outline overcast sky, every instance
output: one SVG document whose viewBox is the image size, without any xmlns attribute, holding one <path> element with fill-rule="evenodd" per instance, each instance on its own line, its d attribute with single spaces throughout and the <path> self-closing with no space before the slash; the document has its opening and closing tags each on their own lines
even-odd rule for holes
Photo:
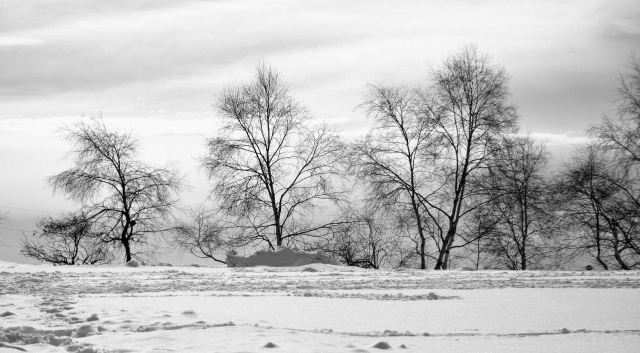
<svg viewBox="0 0 640 353">
<path fill-rule="evenodd" d="M 489 55 L 494 63 L 504 66 L 511 78 L 510 92 L 519 109 L 522 128 L 547 139 L 556 160 L 569 159 L 570 145 L 584 140 L 584 129 L 597 122 L 611 108 L 618 77 L 632 52 L 640 53 L 640 7 L 636 0 L 515 1 L 511 0 L 361 1 L 89 1 L 1 1 L 0 6 L 0 210 L 10 210 L 10 219 L 1 225 L 0 240 L 11 246 L 0 250 L 0 260 L 16 261 L 21 230 L 32 231 L 40 210 L 59 214 L 75 207 L 46 188 L 45 177 L 62 171 L 68 164 L 61 159 L 68 147 L 56 134 L 56 127 L 100 112 L 110 124 L 139 133 L 147 160 L 159 164 L 174 159 L 195 188 L 183 195 L 186 204 L 204 200 L 207 192 L 206 180 L 198 171 L 195 159 L 204 152 L 204 138 L 215 131 L 215 117 L 211 104 L 222 87 L 251 79 L 256 63 L 264 61 L 277 66 L 289 83 L 291 92 L 315 113 L 349 134 L 358 134 L 366 124 L 362 116 L 353 110 L 362 100 L 368 83 L 426 85 L 430 67 L 437 67 L 446 55 L 470 42 Z"/>
</svg>

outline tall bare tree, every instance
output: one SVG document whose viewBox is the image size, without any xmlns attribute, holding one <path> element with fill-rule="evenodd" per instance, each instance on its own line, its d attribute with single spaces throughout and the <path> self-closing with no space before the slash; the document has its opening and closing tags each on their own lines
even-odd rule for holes
<svg viewBox="0 0 640 353">
<path fill-rule="evenodd" d="M 28 257 L 51 263 L 68 265 L 81 264 L 102 264 L 109 263 L 114 259 L 108 244 L 104 243 L 92 228 L 92 224 L 83 212 L 78 213 L 66 215 L 58 219 L 47 217 L 40 219 L 37 224 L 40 232 L 34 232 L 33 236 L 25 236 L 22 242 L 21 253 Z"/>
<path fill-rule="evenodd" d="M 572 183 L 575 197 L 582 196 L 590 207 L 584 207 L 585 215 L 591 215 L 591 223 L 584 220 L 580 223 L 588 228 L 587 234 L 592 234 L 582 246 L 588 253 L 593 254 L 598 263 L 605 268 L 613 267 L 624 269 L 637 268 L 640 264 L 640 231 L 638 221 L 640 216 L 640 63 L 633 55 L 627 65 L 627 72 L 620 76 L 616 102 L 618 108 L 610 114 L 604 117 L 602 123 L 591 127 L 588 132 L 595 139 L 595 143 L 578 151 L 573 163 L 565 172 L 565 179 Z M 607 258 L 613 259 L 613 266 L 607 263 Z M 577 214 L 574 218 L 581 219 Z"/>
<path fill-rule="evenodd" d="M 619 162 L 640 165 L 640 62 L 636 57 L 632 56 L 627 66 L 628 72 L 620 76 L 616 99 L 617 107 L 612 116 L 605 116 L 602 123 L 591 127 L 588 132 L 597 139 L 605 150 L 615 152 Z"/>
<path fill-rule="evenodd" d="M 222 213 L 232 218 L 229 224 L 235 226 L 234 238 L 243 240 L 245 244 L 265 243 L 271 248 L 299 240 L 304 237 L 318 237 L 329 231 L 335 219 L 328 217 L 315 217 L 322 207 L 344 199 L 344 189 L 336 186 L 335 177 L 341 173 L 342 168 L 340 164 L 346 153 L 338 137 L 325 125 L 312 126 L 312 117 L 309 111 L 292 97 L 279 72 L 272 67 L 263 64 L 258 66 L 253 81 L 225 89 L 218 98 L 216 106 L 222 125 L 217 135 L 207 140 L 208 154 L 202 160 L 202 164 L 214 184 L 212 195 L 220 201 Z"/>
<path fill-rule="evenodd" d="M 517 128 L 517 118 L 516 109 L 509 99 L 507 74 L 503 68 L 492 64 L 488 56 L 480 53 L 475 46 L 466 46 L 445 60 L 441 68 L 432 73 L 434 99 L 429 95 L 424 101 L 424 109 L 439 117 L 435 121 L 438 141 L 443 149 L 436 162 L 438 166 L 436 172 L 442 183 L 438 191 L 438 197 L 425 198 L 428 207 L 436 210 L 442 216 L 437 219 L 439 232 L 437 236 L 438 256 L 435 269 L 444 269 L 448 267 L 449 253 L 455 242 L 460 220 L 482 204 L 482 198 L 474 197 L 483 190 L 470 190 L 470 180 L 486 167 L 487 163 L 500 147 L 499 141 L 502 136 L 514 132 Z"/>
<path fill-rule="evenodd" d="M 182 179 L 178 172 L 170 166 L 160 167 L 149 166 L 139 159 L 139 142 L 131 132 L 121 132 L 108 128 L 101 119 L 93 119 L 89 122 L 80 121 L 73 126 L 64 129 L 66 138 L 73 146 L 68 156 L 74 165 L 69 169 L 47 179 L 55 192 L 63 193 L 70 199 L 81 203 L 84 212 L 103 242 L 124 248 L 124 261 L 131 261 L 133 253 L 132 245 L 136 244 L 141 245 L 148 244 L 148 236 L 168 230 L 166 222 L 177 203 L 176 195 L 183 186 Z"/>
<path fill-rule="evenodd" d="M 417 92 L 402 88 L 371 85 L 364 103 L 360 106 L 375 123 L 365 138 L 352 145 L 354 150 L 352 167 L 359 179 L 367 183 L 366 193 L 368 205 L 380 205 L 388 211 L 404 213 L 413 221 L 412 229 L 418 240 L 417 251 L 421 259 L 421 268 L 426 269 L 427 246 L 426 224 L 429 212 L 425 200 L 433 191 L 432 186 L 434 171 L 434 161 L 437 148 L 434 144 L 434 125 L 420 108 L 420 100 Z"/>
</svg>

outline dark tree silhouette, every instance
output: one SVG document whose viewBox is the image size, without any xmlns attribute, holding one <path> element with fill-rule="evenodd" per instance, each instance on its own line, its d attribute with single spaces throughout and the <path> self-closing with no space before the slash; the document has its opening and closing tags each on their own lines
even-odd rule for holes
<svg viewBox="0 0 640 353">
<path fill-rule="evenodd" d="M 405 213 L 412 221 L 418 244 L 417 249 L 421 259 L 421 268 L 425 270 L 427 251 L 426 218 L 430 211 L 424 200 L 433 192 L 432 187 L 434 172 L 434 163 L 437 149 L 434 145 L 434 124 L 421 108 L 418 92 L 404 88 L 386 87 L 379 85 L 371 85 L 364 103 L 360 106 L 375 123 L 365 138 L 353 145 L 353 160 L 351 166 L 358 178 L 367 183 L 366 193 L 368 205 L 380 205 L 389 212 Z"/>
<path fill-rule="evenodd" d="M 99 235 L 92 230 L 92 222 L 81 212 L 77 214 L 66 215 L 58 219 L 47 217 L 40 219 L 37 224 L 40 232 L 34 232 L 33 236 L 25 236 L 22 241 L 21 253 L 28 257 L 51 263 L 68 265 L 81 264 L 102 264 L 109 263 L 114 259 L 108 245 L 101 240 Z"/>
<path fill-rule="evenodd" d="M 227 229 L 221 225 L 219 218 L 214 211 L 202 205 L 195 208 L 190 208 L 187 212 L 190 218 L 190 222 L 180 222 L 174 228 L 174 232 L 173 243 L 180 249 L 188 252 L 199 258 L 208 258 L 220 263 L 227 264 L 221 258 L 221 253 L 234 248 L 234 244 L 230 244 L 225 233 Z"/>
<path fill-rule="evenodd" d="M 633 171 L 632 165 L 627 163 L 619 163 L 611 152 L 607 152 L 598 144 L 591 144 L 578 149 L 571 163 L 564 167 L 557 189 L 565 198 L 566 215 L 572 222 L 576 236 L 574 247 L 579 251 L 593 257 L 603 269 L 621 269 L 626 270 L 640 267 L 640 204 L 638 198 L 640 194 L 637 171 Z"/>
<path fill-rule="evenodd" d="M 219 201 L 221 214 L 231 219 L 225 226 L 234 227 L 235 231 L 230 233 L 238 244 L 253 244 L 264 242 L 271 248 L 292 242 L 305 237 L 319 237 L 329 232 L 337 220 L 324 214 L 324 219 L 313 219 L 321 207 L 344 200 L 345 189 L 336 187 L 335 177 L 341 174 L 341 164 L 346 152 L 337 135 L 333 134 L 326 125 L 311 126 L 312 122 L 310 112 L 292 97 L 280 75 L 275 69 L 266 65 L 259 65 L 253 81 L 225 89 L 218 98 L 216 106 L 222 125 L 218 135 L 207 140 L 208 154 L 202 160 L 202 164 L 214 184 L 212 196 Z"/>
<path fill-rule="evenodd" d="M 138 154 L 138 141 L 132 134 L 109 129 L 101 119 L 92 119 L 89 123 L 81 121 L 72 127 L 64 129 L 66 138 L 73 146 L 68 156 L 74 164 L 71 168 L 47 179 L 55 191 L 63 193 L 70 199 L 81 203 L 87 218 L 103 242 L 123 247 L 125 261 L 131 261 L 133 253 L 132 245 L 137 244 L 141 245 L 148 244 L 148 236 L 170 229 L 165 223 L 178 202 L 174 195 L 182 189 L 182 180 L 177 171 L 170 166 L 157 168 L 149 166 L 140 160 Z"/>
<path fill-rule="evenodd" d="M 495 157 L 495 162 L 489 165 L 486 177 L 491 201 L 483 208 L 491 212 L 485 212 L 483 222 L 491 224 L 492 229 L 481 241 L 483 249 L 490 256 L 495 267 L 513 270 L 541 269 L 552 265 L 551 259 L 555 254 L 557 249 L 553 246 L 552 241 L 559 230 L 559 219 L 556 215 L 557 206 L 547 179 L 548 169 L 548 153 L 543 143 L 536 142 L 530 135 L 504 138 L 502 147 Z"/>
<path fill-rule="evenodd" d="M 617 109 L 610 115 L 605 116 L 601 124 L 591 127 L 588 132 L 596 139 L 594 143 L 578 150 L 572 164 L 566 167 L 563 174 L 565 185 L 562 189 L 572 191 L 566 196 L 575 202 L 570 207 L 572 218 L 581 230 L 580 248 L 594 257 L 598 264 L 604 268 L 634 269 L 640 267 L 640 166 L 640 63 L 633 55 L 627 66 L 627 72 L 620 76 L 617 94 Z"/>
<path fill-rule="evenodd" d="M 409 242 L 406 235 L 402 233 L 402 227 L 397 226 L 398 219 L 385 208 L 376 209 L 353 209 L 348 211 L 344 221 L 340 226 L 336 227 L 332 236 L 321 239 L 311 247 L 315 249 L 321 249 L 346 265 L 372 269 L 407 267 L 415 264 L 418 255 L 413 248 L 413 244 Z"/>
<path fill-rule="evenodd" d="M 605 150 L 615 152 L 618 162 L 640 165 L 640 62 L 633 55 L 627 66 L 628 72 L 620 76 L 619 81 L 619 86 L 617 90 L 617 109 L 613 112 L 613 116 L 605 116 L 601 124 L 594 126 L 589 129 L 589 133 L 598 140 L 601 145 Z"/>
<path fill-rule="evenodd" d="M 460 220 L 484 202 L 474 203 L 469 201 L 479 200 L 470 189 L 470 180 L 485 167 L 500 146 L 499 142 L 502 136 L 517 131 L 517 116 L 515 106 L 510 102 L 507 86 L 508 78 L 503 68 L 491 64 L 489 57 L 478 52 L 476 46 L 468 46 L 446 59 L 441 68 L 434 71 L 432 91 L 436 99 L 427 96 L 424 109 L 437 116 L 435 129 L 438 133 L 437 141 L 443 149 L 436 162 L 438 168 L 435 169 L 441 181 L 437 196 L 426 198 L 425 202 L 441 216 L 433 219 L 437 224 L 437 235 L 438 256 L 435 269 L 447 269 L 450 251 L 455 242 Z"/>
<path fill-rule="evenodd" d="M 418 251 L 421 257 L 421 267 L 425 269 L 427 256 L 426 239 L 431 238 L 437 250 L 435 269 L 446 269 L 449 264 L 449 255 L 452 248 L 464 246 L 468 243 L 454 245 L 461 219 L 488 201 L 487 192 L 475 179 L 481 178 L 489 163 L 501 147 L 500 142 L 503 137 L 517 130 L 517 113 L 508 95 L 506 74 L 503 68 L 491 64 L 489 58 L 481 53 L 473 46 L 466 46 L 446 59 L 441 68 L 433 71 L 429 88 L 410 91 L 403 88 L 372 86 L 368 97 L 361 107 L 377 123 L 364 140 L 355 144 L 357 158 L 352 164 L 360 178 L 368 184 L 368 201 L 406 210 L 405 220 L 412 219 Z"/>
</svg>

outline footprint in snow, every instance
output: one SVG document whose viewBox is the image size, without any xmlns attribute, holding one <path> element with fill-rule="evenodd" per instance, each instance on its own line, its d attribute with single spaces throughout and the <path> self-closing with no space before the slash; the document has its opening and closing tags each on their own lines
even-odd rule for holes
<svg viewBox="0 0 640 353">
<path fill-rule="evenodd" d="M 373 348 L 382 349 L 387 350 L 385 349 L 389 349 L 392 347 L 385 341 L 379 341 L 375 343 L 370 347 Z"/>
<path fill-rule="evenodd" d="M 27 350 L 21 347 L 12 345 L 2 342 L 0 342 L 0 348 L 4 348 L 15 349 L 20 351 L 24 351 L 26 352 Z"/>
<path fill-rule="evenodd" d="M 196 312 L 193 310 L 187 310 L 181 313 L 181 314 L 189 317 L 193 317 L 197 316 Z"/>
</svg>

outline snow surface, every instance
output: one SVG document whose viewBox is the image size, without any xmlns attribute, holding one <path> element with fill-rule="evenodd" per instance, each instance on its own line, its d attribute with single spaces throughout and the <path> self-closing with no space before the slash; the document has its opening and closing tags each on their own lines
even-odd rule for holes
<svg viewBox="0 0 640 353">
<path fill-rule="evenodd" d="M 274 251 L 266 251 L 262 250 L 257 252 L 250 256 L 241 256 L 234 253 L 228 253 L 226 259 L 227 267 L 250 267 L 263 266 L 282 267 L 301 266 L 315 263 L 336 265 L 340 264 L 336 260 L 330 257 L 320 250 L 312 252 L 307 252 L 297 249 L 292 249 L 285 246 L 281 246 Z"/>
<path fill-rule="evenodd" d="M 411 270 L 377 271 L 323 264 L 314 264 L 298 267 L 213 268 L 204 267 L 20 265 L 0 261 L 0 353 L 19 352 L 12 347 L 23 348 L 30 352 L 220 352 L 374 352 L 385 351 L 416 352 L 637 352 L 640 345 L 640 271 L 618 272 L 595 272 L 427 271 Z"/>
</svg>

